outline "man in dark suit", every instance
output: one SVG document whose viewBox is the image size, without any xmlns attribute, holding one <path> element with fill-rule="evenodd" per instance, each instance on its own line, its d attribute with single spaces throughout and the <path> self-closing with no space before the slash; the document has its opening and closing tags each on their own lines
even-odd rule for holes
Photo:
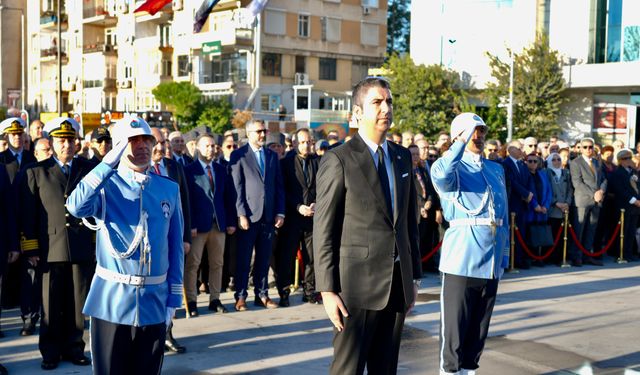
<svg viewBox="0 0 640 375">
<path fill-rule="evenodd" d="M 274 233 L 274 228 L 281 228 L 284 222 L 284 191 L 278 156 L 272 151 L 265 147 L 266 126 L 263 120 L 253 120 L 246 125 L 248 143 L 231 153 L 230 168 L 236 191 L 236 209 L 238 218 L 237 261 L 235 284 L 236 311 L 245 311 L 251 255 L 255 246 L 255 256 L 253 274 L 255 305 L 268 308 L 278 308 L 277 304 L 268 297 L 268 271 Z"/>
<path fill-rule="evenodd" d="M 532 200 L 534 195 L 529 189 L 530 184 L 529 180 L 531 175 L 527 168 L 522 160 L 522 153 L 520 141 L 513 140 L 507 147 L 508 154 L 502 163 L 505 173 L 506 179 L 509 183 L 508 200 L 509 211 L 516 214 L 515 218 L 517 226 L 524 239 L 526 236 L 526 215 L 528 208 L 528 203 Z M 514 261 L 517 268 L 527 269 L 530 268 L 530 261 L 519 243 L 516 242 Z"/>
<path fill-rule="evenodd" d="M 161 130 L 157 128 L 151 128 L 151 132 L 155 139 L 156 143 L 153 148 L 151 158 L 151 172 L 170 178 L 179 185 L 181 205 L 183 214 L 184 229 L 183 236 L 183 241 L 184 253 L 188 254 L 190 250 L 192 239 L 190 227 L 190 203 L 189 190 L 182 165 L 175 161 L 165 157 L 167 142 Z M 168 327 L 165 342 L 165 350 L 169 350 L 178 353 L 184 353 L 187 349 L 178 343 L 172 334 L 173 322 L 171 322 Z"/>
<path fill-rule="evenodd" d="M 237 231 L 231 234 L 227 233 L 225 240 L 225 247 L 223 265 L 223 273 L 221 287 L 222 292 L 228 288 L 228 287 L 233 286 L 232 279 L 234 277 L 236 265 L 236 253 Z M 221 165 L 222 165 L 227 173 L 229 179 L 233 181 L 228 167 L 230 162 L 231 154 L 238 146 L 236 143 L 233 135 L 228 133 L 223 137 L 222 148 L 222 153 L 217 161 Z M 237 220 L 236 215 L 233 215 L 234 220 Z"/>
<path fill-rule="evenodd" d="M 74 141 L 80 125 L 72 118 L 56 118 L 46 123 L 44 130 L 52 142 L 53 156 L 27 169 L 19 187 L 21 246 L 24 255 L 34 264 L 39 264 L 43 271 L 42 278 L 43 315 L 40 326 L 39 348 L 43 359 L 41 366 L 45 371 L 56 368 L 61 358 L 77 365 L 90 365 L 90 359 L 83 355 L 85 344 L 83 338 L 84 324 L 83 307 L 95 267 L 95 246 L 93 242 L 93 232 L 86 227 L 81 220 L 70 215 L 65 206 L 66 199 L 83 177 L 93 169 L 95 164 L 83 158 L 74 158 L 75 149 Z"/>
<path fill-rule="evenodd" d="M 575 212 L 573 225 L 576 235 L 584 248 L 593 253 L 593 243 L 595 231 L 599 217 L 600 209 L 608 185 L 600 164 L 594 157 L 594 147 L 595 143 L 592 138 L 583 138 L 580 142 L 581 156 L 577 157 L 570 162 L 571 179 L 574 189 Z M 579 249 L 574 244 L 570 257 L 574 266 L 580 266 L 584 263 L 588 263 L 593 265 L 602 266 L 602 261 L 586 255 L 582 255 Z"/>
<path fill-rule="evenodd" d="M 14 200 L 7 198 L 13 196 L 8 174 L 4 165 L 0 165 L 0 197 L 4 197 L 0 201 L 0 238 L 4 239 L 0 243 L 0 286 L 2 283 L 2 276 L 6 266 L 7 262 L 15 262 L 19 256 L 17 241 L 17 231 L 15 227 L 15 213 L 13 205 Z M 4 366 L 0 365 L 0 375 L 5 375 L 9 373 Z"/>
<path fill-rule="evenodd" d="M 316 176 L 318 169 L 318 157 L 311 153 L 311 135 L 308 128 L 301 128 L 295 134 L 297 141 L 297 153 L 281 160 L 282 173 L 286 199 L 285 206 L 287 219 L 279 234 L 278 245 L 276 251 L 276 280 L 280 297 L 279 306 L 284 307 L 289 306 L 289 287 L 292 283 L 292 269 L 298 246 L 301 250 L 305 272 L 303 302 L 317 303 L 321 301 L 319 294 L 315 291 L 315 281 L 312 234 L 316 195 Z"/>
<path fill-rule="evenodd" d="M 235 233 L 235 217 L 233 187 L 224 167 L 214 162 L 215 154 L 215 142 L 213 136 L 205 133 L 198 137 L 197 142 L 198 160 L 186 167 L 185 172 L 190 193 L 191 211 L 193 215 L 191 223 L 193 246 L 186 259 L 185 268 L 185 286 L 190 317 L 198 316 L 197 301 L 197 273 L 206 246 L 209 268 L 208 280 L 210 295 L 209 310 L 226 314 L 227 310 L 222 304 L 220 298 L 225 241 L 225 233 Z"/>
<path fill-rule="evenodd" d="M 185 142 L 184 137 L 180 131 L 174 131 L 169 134 L 169 140 L 171 145 L 172 155 L 172 159 L 179 163 L 184 167 L 192 163 L 193 159 L 187 154 L 186 150 L 186 146 Z"/>
<path fill-rule="evenodd" d="M 639 261 L 638 256 L 632 253 L 633 247 L 633 239 L 635 239 L 638 223 L 640 216 L 640 192 L 638 188 L 638 176 L 634 168 L 633 154 L 631 150 L 627 149 L 622 149 L 615 155 L 618 162 L 618 166 L 611 177 L 610 185 L 615 197 L 615 205 L 617 210 L 625 209 L 624 216 L 624 224 L 623 233 L 625 238 L 623 252 L 624 259 L 630 261 Z"/>
<path fill-rule="evenodd" d="M 333 374 L 362 374 L 366 365 L 370 373 L 396 374 L 401 334 L 406 314 L 414 304 L 421 276 L 416 196 L 412 173 L 411 155 L 407 149 L 387 141 L 385 136 L 392 122 L 392 98 L 388 82 L 379 78 L 366 78 L 353 89 L 353 116 L 359 127 L 358 133 L 348 142 L 324 153 L 317 177 L 317 194 L 313 233 L 314 254 L 317 290 L 321 291 L 326 312 L 334 326 L 334 358 L 329 372 Z"/>
</svg>

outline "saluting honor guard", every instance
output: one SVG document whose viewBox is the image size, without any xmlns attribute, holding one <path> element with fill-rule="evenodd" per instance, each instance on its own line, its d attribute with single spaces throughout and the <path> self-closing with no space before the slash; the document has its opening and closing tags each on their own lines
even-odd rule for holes
<svg viewBox="0 0 640 375">
<path fill-rule="evenodd" d="M 91 348 L 94 374 L 159 374 L 162 366 L 166 326 L 182 301 L 184 252 L 183 247 L 183 218 L 178 184 L 166 177 L 148 172 L 155 139 L 147 122 L 137 116 L 126 116 L 115 124 L 112 130 L 113 148 L 102 160 L 79 184 L 67 199 L 67 208 L 76 217 L 93 217 L 97 224 L 96 270 L 84 310 L 91 318 Z"/>
<path fill-rule="evenodd" d="M 441 299 L 440 374 L 475 374 L 487 335 L 498 286 L 498 282 L 509 262 L 509 235 L 507 198 L 504 171 L 500 164 L 486 160 L 482 155 L 487 127 L 480 117 L 472 113 L 464 113 L 457 116 L 451 124 L 451 136 L 455 141 L 447 153 L 432 165 L 431 174 L 434 185 L 440 197 L 444 217 L 451 225 L 444 235 L 439 269 L 443 273 Z"/>
</svg>

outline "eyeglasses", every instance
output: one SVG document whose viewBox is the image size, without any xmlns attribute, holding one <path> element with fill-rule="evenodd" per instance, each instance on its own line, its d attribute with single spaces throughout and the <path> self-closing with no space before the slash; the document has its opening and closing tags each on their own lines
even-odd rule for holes
<svg viewBox="0 0 640 375">
<path fill-rule="evenodd" d="M 552 160 L 553 162 L 557 161 L 561 161 L 561 159 L 559 158 L 553 158 Z"/>
<path fill-rule="evenodd" d="M 226 145 L 225 148 L 228 149 L 237 149 L 237 145 L 233 144 L 234 145 Z"/>
<path fill-rule="evenodd" d="M 434 159 L 438 157 L 438 155 L 431 154 L 429 155 L 428 156 L 429 159 Z"/>
<path fill-rule="evenodd" d="M 592 149 L 595 147 L 592 145 L 582 145 L 581 148 L 584 149 Z"/>
<path fill-rule="evenodd" d="M 629 157 L 623 157 L 618 159 L 621 161 L 630 160 L 633 158 Z"/>
<path fill-rule="evenodd" d="M 530 144 L 525 146 L 533 148 L 537 147 L 537 144 Z"/>
<path fill-rule="evenodd" d="M 497 152 L 497 149 L 489 149 L 488 147 L 487 151 L 490 152 Z"/>
<path fill-rule="evenodd" d="M 266 133 L 266 129 L 262 129 L 258 130 L 252 130 L 252 132 L 259 133 Z"/>
<path fill-rule="evenodd" d="M 528 160 L 527 159 L 527 163 L 533 164 L 537 164 L 538 162 L 538 160 L 532 159 Z"/>
</svg>

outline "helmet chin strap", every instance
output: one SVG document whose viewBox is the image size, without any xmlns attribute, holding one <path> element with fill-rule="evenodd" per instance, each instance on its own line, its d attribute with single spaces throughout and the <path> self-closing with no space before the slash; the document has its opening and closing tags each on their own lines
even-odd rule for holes
<svg viewBox="0 0 640 375">
<path fill-rule="evenodd" d="M 122 163 L 130 169 L 139 173 L 146 173 L 147 169 L 151 166 L 147 163 L 148 164 L 139 165 L 135 164 L 129 157 L 129 155 L 124 154 L 126 155 L 123 155 L 120 161 Z"/>
</svg>

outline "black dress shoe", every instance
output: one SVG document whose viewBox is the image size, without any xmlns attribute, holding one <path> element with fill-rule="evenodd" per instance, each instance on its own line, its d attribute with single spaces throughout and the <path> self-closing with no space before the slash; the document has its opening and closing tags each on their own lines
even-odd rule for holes
<svg viewBox="0 0 640 375">
<path fill-rule="evenodd" d="M 68 361 L 75 365 L 80 366 L 87 366 L 91 364 L 91 360 L 83 354 L 77 354 L 75 355 L 67 356 L 63 356 L 63 360 Z"/>
<path fill-rule="evenodd" d="M 178 343 L 174 338 L 167 336 L 166 340 L 165 341 L 165 351 L 169 351 L 174 352 L 180 354 L 186 352 L 186 347 L 183 346 Z"/>
<path fill-rule="evenodd" d="M 199 315 L 199 314 L 196 302 L 189 302 L 187 303 L 188 309 L 188 313 L 190 317 L 198 317 Z"/>
<path fill-rule="evenodd" d="M 588 264 L 598 266 L 603 266 L 603 262 L 601 260 L 593 258 L 594 257 L 587 257 L 583 262 L 584 264 Z"/>
<path fill-rule="evenodd" d="M 223 314 L 228 312 L 228 311 L 224 305 L 223 305 L 219 299 L 215 299 L 210 302 L 208 309 L 211 311 L 215 311 Z"/>
<path fill-rule="evenodd" d="M 21 330 L 20 333 L 21 336 L 29 336 L 35 334 L 36 324 L 34 321 L 30 320 L 31 321 L 25 321 Z"/>
<path fill-rule="evenodd" d="M 312 293 L 303 295 L 302 300 L 304 303 L 317 304 L 322 304 L 322 299 L 320 293 L 314 292 Z"/>
<path fill-rule="evenodd" d="M 281 295 L 278 304 L 278 306 L 283 307 L 288 307 L 290 306 L 289 295 L 287 294 L 285 295 Z"/>
<path fill-rule="evenodd" d="M 44 370 L 52 370 L 57 368 L 59 363 L 58 361 L 51 361 L 43 360 L 41 363 L 41 368 Z"/>
</svg>

